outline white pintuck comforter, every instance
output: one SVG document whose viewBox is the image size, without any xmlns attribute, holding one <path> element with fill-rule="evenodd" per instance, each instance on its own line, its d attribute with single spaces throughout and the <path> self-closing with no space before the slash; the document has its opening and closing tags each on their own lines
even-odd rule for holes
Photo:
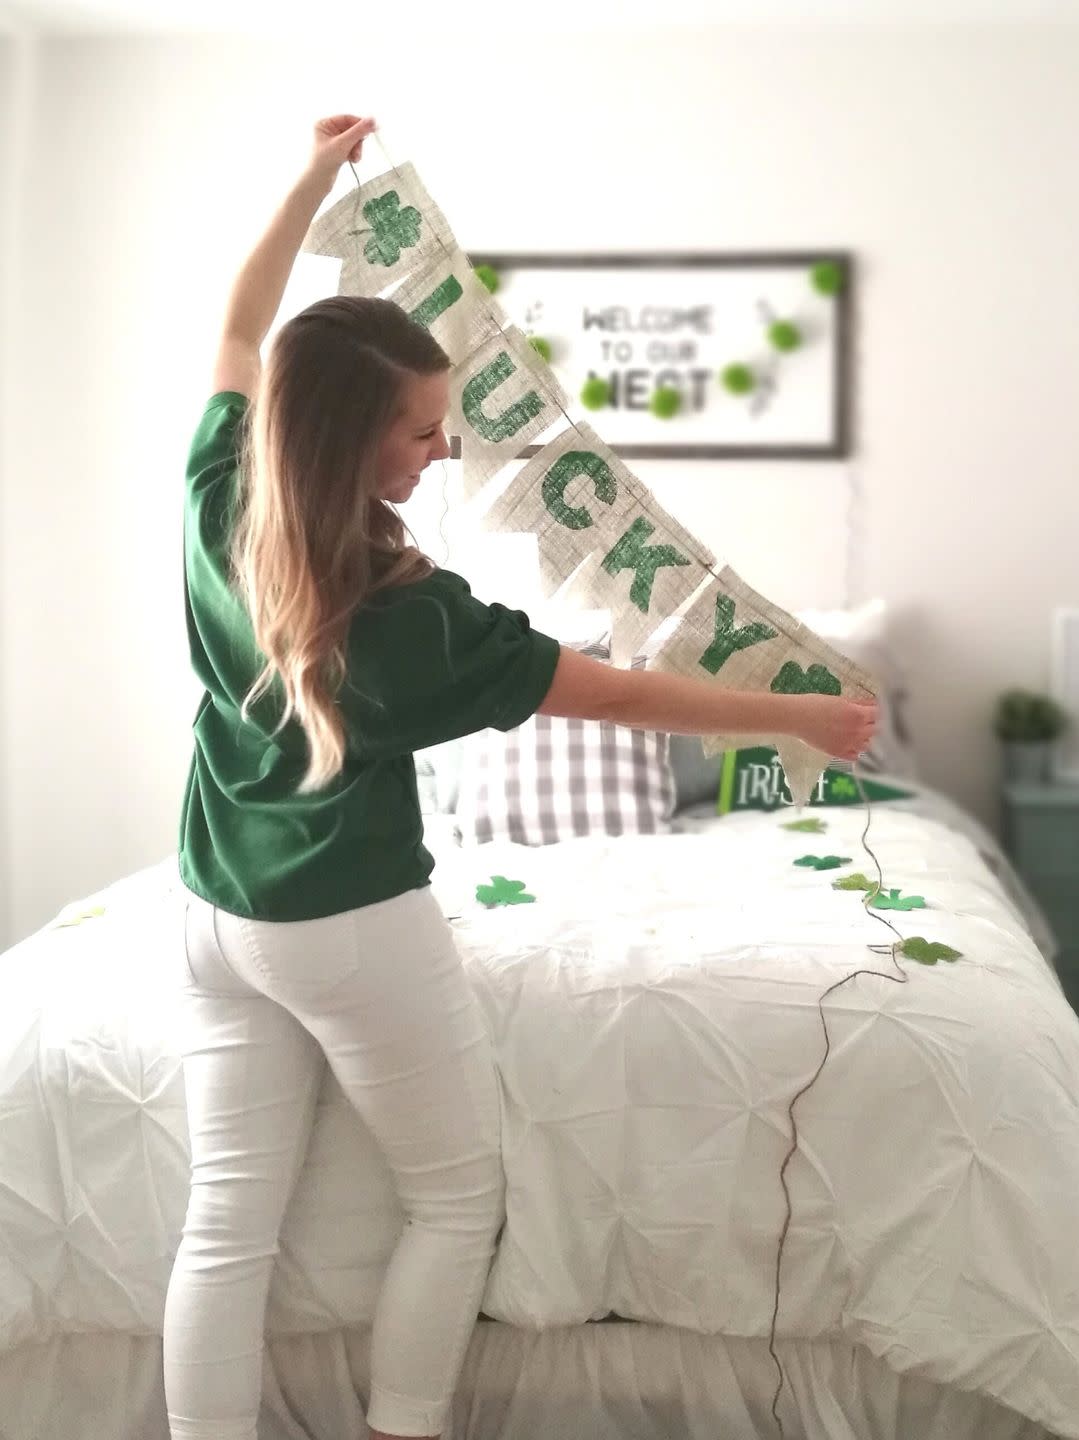
<svg viewBox="0 0 1079 1440">
<path fill-rule="evenodd" d="M 890 938 L 853 894 L 833 890 L 835 875 L 872 867 L 858 846 L 865 813 L 830 811 L 825 836 L 784 831 L 787 815 L 730 816 L 683 835 L 446 853 L 436 881 L 493 1038 L 502 1082 L 508 1217 L 482 1305 L 488 1316 L 538 1329 L 614 1314 L 731 1336 L 767 1337 L 772 1316 L 776 1251 L 785 1211 L 778 1171 L 789 1146 L 788 1106 L 824 1054 L 817 997 L 856 967 L 891 968 L 865 948 Z M 943 941 L 964 953 L 957 963 L 903 963 L 907 985 L 863 974 L 826 1001 L 833 1050 L 818 1083 L 797 1107 L 801 1147 L 788 1172 L 794 1215 L 782 1266 L 781 1338 L 844 1337 L 901 1371 L 988 1395 L 1071 1440 L 1079 1440 L 1079 1024 L 1016 911 L 968 838 L 952 826 L 884 806 L 874 811 L 872 839 L 890 885 L 925 896 L 931 909 L 890 916 L 901 933 Z M 125 880 L 61 916 L 81 921 L 39 932 L 0 958 L 0 1350 L 70 1332 L 160 1332 L 165 1290 L 187 1200 L 187 1139 L 182 1076 L 172 1040 L 178 885 L 173 861 Z M 287 1216 L 267 1321 L 271 1332 L 293 1334 L 367 1324 L 401 1219 L 386 1169 L 369 1136 L 327 1076 L 307 1164 Z M 536 904 L 486 911 L 475 905 L 474 886 L 495 873 L 525 881 Z M 853 857 L 839 873 L 793 866 L 805 852 Z"/>
</svg>

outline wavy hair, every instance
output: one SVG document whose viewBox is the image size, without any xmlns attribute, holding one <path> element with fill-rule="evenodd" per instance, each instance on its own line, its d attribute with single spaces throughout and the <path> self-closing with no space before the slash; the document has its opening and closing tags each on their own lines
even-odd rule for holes
<svg viewBox="0 0 1079 1440">
<path fill-rule="evenodd" d="M 406 378 L 446 371 L 451 362 L 432 336 L 392 301 L 339 295 L 312 305 L 283 325 L 274 339 L 249 413 L 242 446 L 237 516 L 231 551 L 234 584 L 244 602 L 266 665 L 246 696 L 241 712 L 246 721 L 250 707 L 280 681 L 286 703 L 277 732 L 294 716 L 303 728 L 311 754 L 300 792 L 320 789 L 342 771 L 346 749 L 345 728 L 336 698 L 345 677 L 346 642 L 351 616 L 376 591 L 422 578 L 435 567 L 415 546 L 397 510 L 377 494 L 377 460 L 385 431 L 404 410 Z"/>
</svg>

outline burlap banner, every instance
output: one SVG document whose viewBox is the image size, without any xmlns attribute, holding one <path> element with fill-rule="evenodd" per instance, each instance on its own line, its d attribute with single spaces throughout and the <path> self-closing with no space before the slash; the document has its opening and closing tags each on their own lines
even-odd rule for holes
<svg viewBox="0 0 1079 1440">
<path fill-rule="evenodd" d="M 373 296 L 392 289 L 392 298 L 437 338 L 452 362 L 450 425 L 461 435 L 466 496 L 473 496 L 523 449 L 561 421 L 563 427 L 523 468 L 482 519 L 487 528 L 537 535 L 543 583 L 548 594 L 570 581 L 590 606 L 611 612 L 616 663 L 632 660 L 665 621 L 669 632 L 648 660 L 651 668 L 716 681 L 730 689 L 872 697 L 877 691 L 872 678 L 783 611 L 756 593 L 663 509 L 645 486 L 587 423 L 569 416 L 570 402 L 548 364 L 502 312 L 478 278 L 410 163 L 368 182 L 314 220 L 304 250 L 343 260 L 338 292 Z M 763 735 L 712 736 L 704 741 L 705 753 L 770 744 L 778 750 L 794 802 L 804 805 L 831 757 L 793 738 Z"/>
<path fill-rule="evenodd" d="M 483 518 L 487 528 L 537 535 L 542 581 L 549 595 L 590 560 L 586 575 L 576 587 L 591 607 L 611 611 L 613 626 L 612 652 L 617 663 L 626 663 L 637 655 L 647 637 L 697 591 L 715 563 L 712 554 L 670 515 L 586 422 L 573 422 L 530 460 Z"/>
</svg>

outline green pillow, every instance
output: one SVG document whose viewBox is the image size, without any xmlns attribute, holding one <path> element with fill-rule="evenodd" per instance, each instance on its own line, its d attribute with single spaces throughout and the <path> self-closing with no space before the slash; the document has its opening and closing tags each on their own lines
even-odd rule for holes
<svg viewBox="0 0 1079 1440">
<path fill-rule="evenodd" d="M 745 810 L 777 810 L 793 803 L 778 754 L 771 746 L 724 752 L 720 765 L 717 810 L 720 815 Z M 845 770 L 829 768 L 822 775 L 809 800 L 810 808 L 857 805 L 861 803 L 861 794 L 854 778 Z M 862 778 L 866 797 L 873 803 L 912 798 L 912 793 L 880 782 Z"/>
</svg>

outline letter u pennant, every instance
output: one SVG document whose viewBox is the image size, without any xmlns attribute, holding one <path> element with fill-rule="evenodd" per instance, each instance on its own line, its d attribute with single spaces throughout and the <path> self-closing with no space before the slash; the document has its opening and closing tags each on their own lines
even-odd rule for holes
<svg viewBox="0 0 1079 1440">
<path fill-rule="evenodd" d="M 543 580 L 548 594 L 573 580 L 573 590 L 613 616 L 613 659 L 622 664 L 647 655 L 649 667 L 712 681 L 731 689 L 873 697 L 877 688 L 872 678 L 785 612 L 757 594 L 676 521 L 583 419 L 577 420 L 553 370 L 510 322 L 479 280 L 411 164 L 404 164 L 349 193 L 313 222 L 303 249 L 342 259 L 338 293 L 372 296 L 386 293 L 439 341 L 451 363 L 451 424 L 461 434 L 466 494 L 474 495 L 525 449 L 550 436 L 483 516 L 488 529 L 536 534 Z M 774 744 L 796 804 L 805 805 L 830 756 L 792 738 L 764 734 L 708 737 L 705 752 Z"/>
</svg>

